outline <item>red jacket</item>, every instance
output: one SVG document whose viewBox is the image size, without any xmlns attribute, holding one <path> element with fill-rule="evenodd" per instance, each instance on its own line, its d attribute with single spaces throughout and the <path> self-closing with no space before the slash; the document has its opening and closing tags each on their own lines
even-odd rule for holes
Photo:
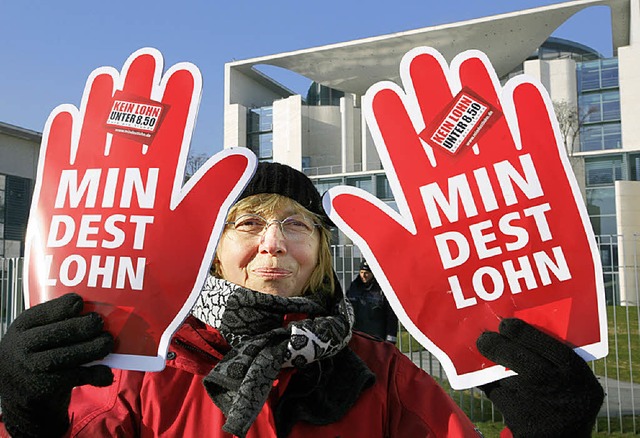
<svg viewBox="0 0 640 438">
<path fill-rule="evenodd" d="M 202 379 L 222 356 L 212 345 L 227 345 L 218 331 L 190 317 L 176 334 L 172 342 L 166 368 L 158 373 L 114 370 L 115 382 L 105 389 L 85 386 L 74 389 L 70 409 L 72 427 L 69 436 L 80 437 L 232 437 L 221 430 L 225 420 L 223 414 L 210 399 L 202 383 Z M 455 403 L 428 374 L 418 368 L 391 344 L 355 332 L 349 346 L 367 365 L 376 376 L 376 384 L 364 391 L 352 409 L 339 421 L 325 426 L 317 426 L 298 422 L 287 438 L 332 437 L 350 438 L 404 437 L 479 437 L 470 421 Z M 288 383 L 292 371 L 284 371 L 275 383 L 270 397 L 247 434 L 247 438 L 276 438 L 272 409 Z"/>
</svg>

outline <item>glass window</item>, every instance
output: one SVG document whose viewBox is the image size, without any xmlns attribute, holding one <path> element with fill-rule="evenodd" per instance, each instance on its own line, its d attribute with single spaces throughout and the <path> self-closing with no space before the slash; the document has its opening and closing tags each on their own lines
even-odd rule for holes
<svg viewBox="0 0 640 438">
<path fill-rule="evenodd" d="M 587 187 L 606 185 L 613 185 L 614 181 L 623 179 L 622 170 L 622 159 L 619 155 L 614 157 L 611 157 L 585 160 L 586 184 Z"/>
<path fill-rule="evenodd" d="M 609 59 L 605 59 L 600 61 L 601 65 L 601 71 L 600 75 L 601 83 L 601 87 L 604 88 L 619 87 L 618 74 L 618 58 L 611 58 Z"/>
<path fill-rule="evenodd" d="M 620 120 L 620 96 L 619 91 L 608 91 L 601 94 L 602 100 L 602 120 L 607 121 Z"/>
<path fill-rule="evenodd" d="M 603 275 L 605 290 L 605 297 L 607 305 L 619 305 L 620 302 L 619 297 L 619 285 L 617 279 L 617 274 L 614 272 L 609 272 Z M 607 271 L 605 268 L 605 272 Z"/>
<path fill-rule="evenodd" d="M 620 98 L 619 91 L 608 91 L 600 93 L 584 94 L 579 96 L 579 100 L 578 104 L 581 112 L 584 116 L 583 123 L 595 123 L 605 121 L 613 121 L 620 120 Z"/>
<path fill-rule="evenodd" d="M 269 159 L 273 157 L 273 135 L 270 131 L 269 133 L 251 134 L 249 137 L 249 148 L 256 154 L 259 159 Z"/>
<path fill-rule="evenodd" d="M 618 261 L 618 251 L 617 236 L 613 235 L 601 235 L 596 237 L 597 244 L 600 252 L 604 272 L 610 272 L 617 269 Z"/>
<path fill-rule="evenodd" d="M 393 194 L 387 178 L 385 174 L 381 174 L 376 176 L 376 195 L 378 198 L 383 200 L 388 199 L 393 199 Z"/>
<path fill-rule="evenodd" d="M 599 235 L 617 235 L 616 216 L 591 216 L 590 218 L 594 233 L 594 234 Z"/>
<path fill-rule="evenodd" d="M 347 185 L 360 188 L 374 195 L 373 188 L 373 181 L 371 175 L 366 177 L 353 177 L 345 179 Z"/>
<path fill-rule="evenodd" d="M 613 187 L 603 187 L 605 188 L 587 189 L 587 211 L 590 216 L 595 215 L 600 216 L 604 214 L 616 214 L 616 205 L 614 189 Z"/>
<path fill-rule="evenodd" d="M 621 126 L 619 122 L 603 124 L 582 126 L 580 129 L 580 151 L 592 151 L 618 149 L 622 148 Z"/>
<path fill-rule="evenodd" d="M 577 69 L 578 88 L 579 92 L 592 91 L 605 88 L 613 88 L 618 87 L 618 62 L 617 58 L 612 58 L 608 59 L 596 60 L 579 63 Z"/>
<path fill-rule="evenodd" d="M 584 152 L 585 151 L 595 151 L 603 149 L 602 142 L 602 130 L 600 126 L 582 126 L 580 129 L 580 150 Z"/>
<path fill-rule="evenodd" d="M 633 181 L 640 181 L 640 154 L 630 154 L 629 157 L 629 179 Z"/>
<path fill-rule="evenodd" d="M 579 65 L 577 69 L 578 77 L 578 87 L 580 91 L 596 90 L 600 88 L 600 68 L 599 61 L 590 61 L 588 62 L 584 62 Z"/>
<path fill-rule="evenodd" d="M 580 109 L 581 113 L 585 114 L 583 122 L 586 123 L 599 122 L 602 120 L 601 109 L 601 94 L 587 94 L 585 95 L 580 95 L 578 105 Z"/>
<path fill-rule="evenodd" d="M 618 123 L 614 124 L 607 124 L 602 126 L 602 134 L 603 146 L 605 150 L 620 149 L 622 148 L 621 141 L 622 140 L 621 133 L 621 125 Z"/>
<path fill-rule="evenodd" d="M 342 180 L 340 179 L 320 179 L 322 180 L 318 180 L 314 181 L 314 185 L 315 185 L 319 193 L 322 194 L 331 188 L 342 184 Z"/>
<path fill-rule="evenodd" d="M 3 190 L 0 190 L 0 224 L 3 224 L 5 220 L 5 193 L 7 193 Z M 1 235 L 0 233 L 0 237 L 4 236 L 3 232 Z"/>
<path fill-rule="evenodd" d="M 253 108 L 248 110 L 248 121 L 247 132 L 250 133 L 263 132 L 268 131 L 272 131 L 273 119 L 273 109 L 269 106 L 270 107 Z"/>
</svg>

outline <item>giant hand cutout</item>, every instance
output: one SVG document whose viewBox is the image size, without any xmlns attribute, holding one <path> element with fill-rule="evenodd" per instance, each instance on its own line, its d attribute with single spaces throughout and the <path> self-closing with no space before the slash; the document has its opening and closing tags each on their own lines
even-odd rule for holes
<svg viewBox="0 0 640 438">
<path fill-rule="evenodd" d="M 332 188 L 323 200 L 333 222 L 360 247 L 405 328 L 440 360 L 453 387 L 460 389 L 486 383 L 512 374 L 484 358 L 475 347 L 476 338 L 485 330 L 497 331 L 500 319 L 515 316 L 570 342 L 586 360 L 604 356 L 607 350 L 606 320 L 600 259 L 587 213 L 563 146 L 550 100 L 541 85 L 521 75 L 502 86 L 484 53 L 476 51 L 463 52 L 449 66 L 435 49 L 417 48 L 405 55 L 400 67 L 403 88 L 385 81 L 371 87 L 363 100 L 363 110 L 400 213 L 364 191 L 349 187 Z"/>
<path fill-rule="evenodd" d="M 141 49 L 129 57 L 121 72 L 105 67 L 95 70 L 88 79 L 79 110 L 72 105 L 61 105 L 52 112 L 45 127 L 27 237 L 25 291 L 27 301 L 31 306 L 74 290 L 82 295 L 89 309 L 98 311 L 107 319 L 105 328 L 116 337 L 116 352 L 104 361 L 114 367 L 153 370 L 162 369 L 170 337 L 190 311 L 204 281 L 229 208 L 250 178 L 256 166 L 255 156 L 245 148 L 226 150 L 214 156 L 183 186 L 183 174 L 200 98 L 202 83 L 200 73 L 193 64 L 179 63 L 163 74 L 162 56 L 156 49 Z"/>
</svg>

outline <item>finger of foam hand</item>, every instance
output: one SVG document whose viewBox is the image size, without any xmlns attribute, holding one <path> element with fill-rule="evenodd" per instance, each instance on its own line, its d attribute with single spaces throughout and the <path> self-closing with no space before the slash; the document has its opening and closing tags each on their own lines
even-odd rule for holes
<svg viewBox="0 0 640 438">
<path fill-rule="evenodd" d="M 117 84 L 121 89 L 120 91 L 125 98 L 140 99 L 144 100 L 153 98 L 154 89 L 158 87 L 161 71 L 156 71 L 163 68 L 161 57 L 159 53 L 149 53 L 137 54 L 135 57 L 131 56 L 127 61 L 123 67 L 120 79 Z M 109 154 L 109 159 L 119 163 L 123 161 L 129 162 L 134 167 L 136 158 L 142 160 L 142 142 L 120 135 L 113 135 L 111 147 Z"/>
<path fill-rule="evenodd" d="M 44 152 L 45 154 L 45 162 L 47 163 L 59 160 L 64 157 L 70 160 L 71 148 L 71 142 L 74 117 L 70 112 L 64 110 L 52 116 L 53 117 L 47 131 L 45 131 L 46 141 Z M 47 170 L 45 166 L 45 171 Z"/>
<path fill-rule="evenodd" d="M 486 58 L 472 57 L 462 61 L 459 67 L 459 75 L 462 88 L 467 86 L 489 103 L 499 109 L 501 109 L 501 103 L 499 97 L 500 85 L 495 76 L 494 70 Z"/>
<path fill-rule="evenodd" d="M 420 191 L 420 187 L 433 181 L 429 171 L 432 167 L 405 106 L 405 102 L 393 89 L 381 89 L 373 98 L 372 107 L 384 144 L 376 144 L 382 159 L 387 153 L 391 163 L 385 162 L 385 169 L 391 181 L 394 176 L 398 178 L 403 193 L 394 193 L 395 197 L 404 196 L 413 216 L 420 214 L 424 211 Z"/>
<path fill-rule="evenodd" d="M 419 107 L 426 126 L 429 126 L 434 119 L 449 103 L 453 97 L 444 70 L 447 67 L 442 65 L 440 60 L 432 54 L 424 53 L 417 56 L 411 60 L 410 67 L 410 75 L 412 84 Z"/>
<path fill-rule="evenodd" d="M 188 141 L 194 127 L 188 125 L 190 115 L 195 119 L 198 102 L 195 102 L 195 107 L 192 106 L 196 81 L 190 70 L 180 69 L 173 72 L 167 80 L 161 102 L 169 107 L 157 131 L 149 152 L 150 165 L 165 168 L 169 171 L 174 171 L 183 147 L 188 148 Z"/>
<path fill-rule="evenodd" d="M 191 178 L 198 178 L 196 183 L 184 198 L 176 210 L 176 215 L 181 211 L 197 211 L 201 218 L 209 218 L 209 220 L 200 220 L 196 223 L 204 228 L 197 231 L 192 227 L 196 226 L 195 221 L 190 221 L 190 233 L 210 233 L 217 217 L 222 207 L 228 199 L 231 193 L 236 187 L 246 171 L 249 164 L 248 158 L 241 154 L 233 154 L 223 158 L 208 169 L 204 168 Z M 221 220 L 226 219 L 222 216 Z"/>
<path fill-rule="evenodd" d="M 515 108 L 520 134 L 521 142 L 524 150 L 537 151 L 552 150 L 556 155 L 558 150 L 558 140 L 555 135 L 550 119 L 551 115 L 542 96 L 543 91 L 539 90 L 536 86 L 530 83 L 521 83 L 514 88 L 513 93 L 513 103 Z"/>
<path fill-rule="evenodd" d="M 45 142 L 41 151 L 39 177 L 38 183 L 40 188 L 38 196 L 39 207 L 44 203 L 57 198 L 56 197 L 61 170 L 68 167 L 71 159 L 71 150 L 72 134 L 74 119 L 74 115 L 67 111 L 62 111 L 52 116 L 51 122 L 48 126 L 48 131 L 45 129 Z M 35 269 L 34 265 L 29 268 Z M 35 227 L 35 223 L 30 225 Z"/>
<path fill-rule="evenodd" d="M 467 87 L 480 96 L 484 100 L 496 108 L 498 111 L 503 112 L 503 105 L 501 101 L 502 89 L 494 70 L 488 59 L 483 56 L 479 57 L 473 57 L 462 61 L 458 68 L 462 87 Z M 515 146 L 507 121 L 506 117 L 500 116 L 493 116 L 497 117 L 486 133 L 479 140 L 480 148 L 481 152 L 487 148 L 494 148 L 499 146 L 504 155 L 513 153 L 513 149 L 507 147 L 508 145 Z"/>
<path fill-rule="evenodd" d="M 83 95 L 83 105 L 80 109 L 80 114 L 81 120 L 76 120 L 76 123 L 81 123 L 80 132 L 75 157 L 74 164 L 81 169 L 95 165 L 94 157 L 103 155 L 106 142 L 107 134 L 105 126 L 112 104 L 113 86 L 113 79 L 111 75 L 107 73 L 102 73 L 90 78 L 88 84 L 88 89 L 85 89 L 85 93 L 89 93 L 85 100 Z"/>
<path fill-rule="evenodd" d="M 376 206 L 367 200 L 349 193 L 331 192 L 331 207 L 344 222 L 363 240 L 369 244 L 374 252 L 378 242 L 384 241 L 386 236 L 393 236 L 393 243 L 398 244 L 404 238 L 402 237 L 411 234 L 393 218 Z"/>
<path fill-rule="evenodd" d="M 126 72 L 122 89 L 123 93 L 145 98 L 151 97 L 156 77 L 156 68 L 162 68 L 162 65 L 159 66 L 155 56 L 151 54 L 146 53 L 137 56 L 133 59 Z"/>
</svg>

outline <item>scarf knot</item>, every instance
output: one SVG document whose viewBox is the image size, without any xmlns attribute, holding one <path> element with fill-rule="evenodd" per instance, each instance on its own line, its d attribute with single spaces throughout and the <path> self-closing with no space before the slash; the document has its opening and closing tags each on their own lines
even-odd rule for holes
<svg viewBox="0 0 640 438">
<path fill-rule="evenodd" d="M 191 314 L 219 330 L 232 348 L 203 380 L 204 385 L 211 398 L 227 417 L 223 430 L 243 438 L 266 401 L 274 382 L 282 368 L 295 367 L 306 373 L 310 372 L 310 364 L 332 361 L 336 356 L 353 355 L 346 361 L 359 369 L 365 378 L 346 390 L 350 401 L 340 416 L 344 415 L 365 388 L 373 383 L 374 377 L 363 362 L 347 348 L 354 320 L 352 308 L 339 289 L 338 304 L 327 306 L 329 300 L 323 296 L 295 297 L 287 298 L 253 291 L 223 280 L 209 277 Z M 278 432 L 278 436 L 285 436 L 293 425 L 289 420 L 283 421 L 276 420 L 276 425 L 283 425 Z M 285 317 L 289 314 L 305 314 L 308 318 L 285 324 Z M 331 419 L 317 418 L 318 424 L 337 420 L 334 413 Z M 319 380 L 324 368 L 320 366 L 313 368 Z M 327 389 L 316 386 L 305 391 L 321 392 Z M 298 417 L 306 417 L 303 411 Z M 282 412 L 286 419 L 288 412 Z"/>
</svg>

